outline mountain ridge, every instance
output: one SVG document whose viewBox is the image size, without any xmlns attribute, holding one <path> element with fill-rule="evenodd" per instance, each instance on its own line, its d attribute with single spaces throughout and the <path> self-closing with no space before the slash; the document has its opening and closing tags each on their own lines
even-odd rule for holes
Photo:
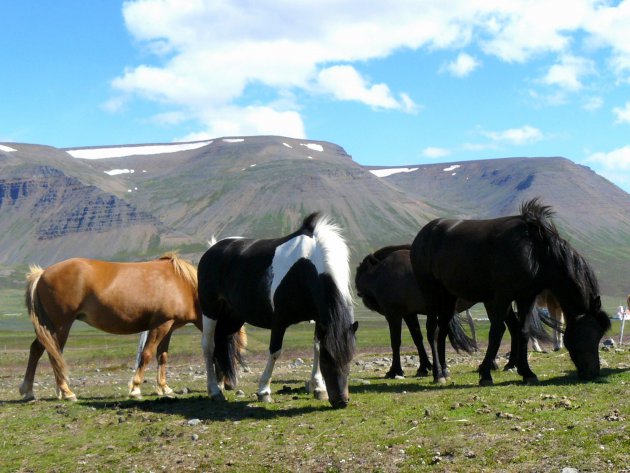
<svg viewBox="0 0 630 473">
<path fill-rule="evenodd" d="M 74 255 L 123 260 L 146 259 L 172 248 L 196 261 L 204 251 L 211 236 L 223 237 L 237 234 L 265 238 L 292 232 L 306 214 L 318 210 L 328 214 L 342 227 L 351 247 L 353 263 L 380 246 L 410 242 L 423 224 L 436 217 L 487 218 L 518 213 L 521 201 L 538 196 L 556 212 L 555 221 L 564 236 L 593 263 L 608 294 L 625 294 L 624 282 L 630 279 L 626 256 L 630 247 L 630 195 L 587 168 L 562 157 L 510 158 L 404 166 L 416 170 L 377 177 L 374 171 L 404 167 L 361 166 L 339 145 L 323 141 L 270 136 L 220 138 L 196 143 L 197 148 L 143 155 L 132 155 L 100 159 L 75 158 L 68 152 L 78 150 L 123 153 L 153 146 L 157 150 L 176 149 L 174 144 L 130 145 L 60 149 L 41 145 L 6 143 L 13 151 L 0 151 L 0 264 L 11 265 L 35 262 L 45 265 Z M 38 239 L 38 231 L 51 238 Z"/>
</svg>

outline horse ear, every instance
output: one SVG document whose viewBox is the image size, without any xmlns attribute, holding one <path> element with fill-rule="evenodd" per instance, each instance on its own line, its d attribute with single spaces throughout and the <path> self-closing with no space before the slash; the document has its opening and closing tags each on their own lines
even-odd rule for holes
<svg viewBox="0 0 630 473">
<path fill-rule="evenodd" d="M 598 311 L 601 310 L 601 299 L 599 295 L 592 299 L 592 305 L 594 309 Z"/>
<path fill-rule="evenodd" d="M 356 321 L 352 324 L 351 329 L 353 333 L 356 333 L 358 329 L 358 321 Z"/>
</svg>

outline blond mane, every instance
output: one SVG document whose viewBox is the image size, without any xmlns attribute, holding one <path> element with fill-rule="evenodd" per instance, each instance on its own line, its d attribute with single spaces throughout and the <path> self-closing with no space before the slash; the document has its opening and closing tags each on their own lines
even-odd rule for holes
<svg viewBox="0 0 630 473">
<path fill-rule="evenodd" d="M 197 273 L 197 269 L 189 262 L 185 260 L 180 258 L 176 252 L 168 252 L 163 254 L 160 258 L 160 260 L 168 259 L 172 262 L 174 270 L 178 275 L 192 286 L 195 291 L 197 290 L 198 286 Z"/>
</svg>

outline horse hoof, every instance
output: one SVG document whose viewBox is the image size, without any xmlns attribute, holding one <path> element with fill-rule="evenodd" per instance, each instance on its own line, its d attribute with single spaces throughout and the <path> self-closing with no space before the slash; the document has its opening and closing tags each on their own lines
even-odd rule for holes
<svg viewBox="0 0 630 473">
<path fill-rule="evenodd" d="M 34 401 L 35 399 L 35 397 L 33 393 L 23 394 L 22 400 L 23 402 L 27 402 Z"/>
<path fill-rule="evenodd" d="M 479 386 L 492 386 L 493 384 L 493 380 L 491 379 L 480 379 L 479 384 Z"/>
<path fill-rule="evenodd" d="M 73 394 L 69 396 L 64 396 L 64 399 L 70 402 L 77 402 L 77 396 L 74 394 Z"/>
<path fill-rule="evenodd" d="M 510 364 L 506 364 L 503 369 L 504 372 L 514 371 L 516 367 L 515 365 Z"/>
<path fill-rule="evenodd" d="M 257 393 L 257 398 L 259 402 L 270 403 L 274 402 L 271 396 L 270 393 L 262 393 L 264 394 Z"/>
<path fill-rule="evenodd" d="M 162 388 L 156 386 L 156 391 L 159 396 L 173 398 L 174 396 L 174 392 L 170 387 L 166 386 Z"/>
<path fill-rule="evenodd" d="M 400 379 L 404 378 L 404 373 L 402 372 L 393 371 L 389 371 L 385 374 L 385 378 L 388 379 Z"/>
<path fill-rule="evenodd" d="M 535 385 L 539 384 L 539 380 L 538 380 L 537 376 L 533 375 L 535 376 L 525 377 L 523 380 L 524 384 L 527 385 Z"/>
<path fill-rule="evenodd" d="M 142 397 L 141 393 L 137 392 L 138 393 L 129 393 L 129 397 L 130 399 L 141 400 L 142 398 Z"/>
<path fill-rule="evenodd" d="M 225 395 L 221 392 L 218 393 L 214 394 L 213 393 L 210 397 L 212 401 L 215 401 L 222 402 L 226 401 Z"/>
<path fill-rule="evenodd" d="M 419 368 L 416 373 L 416 377 L 427 377 L 429 374 L 429 370 L 423 368 Z"/>
<path fill-rule="evenodd" d="M 435 381 L 434 380 L 435 384 L 444 385 L 447 383 L 447 379 L 443 377 L 439 377 Z"/>
<path fill-rule="evenodd" d="M 329 399 L 328 396 L 327 392 L 322 390 L 315 390 L 314 393 L 314 398 L 320 401 L 325 401 Z"/>
</svg>

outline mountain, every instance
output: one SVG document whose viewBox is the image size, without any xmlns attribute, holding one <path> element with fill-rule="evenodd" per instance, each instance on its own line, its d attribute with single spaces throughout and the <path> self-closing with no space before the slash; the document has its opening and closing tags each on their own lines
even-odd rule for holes
<svg viewBox="0 0 630 473">
<path fill-rule="evenodd" d="M 305 215 L 316 210 L 331 215 L 342 228 L 350 244 L 354 264 L 372 250 L 385 245 L 411 241 L 424 223 L 439 216 L 483 218 L 517 213 L 521 201 L 538 195 L 557 212 L 557 223 L 562 232 L 597 268 L 605 294 L 624 295 L 630 274 L 626 256 L 630 243 L 630 196 L 589 169 L 562 158 L 510 158 L 412 167 L 405 172 L 360 166 L 337 144 L 269 136 L 222 138 L 204 142 L 67 149 L 9 143 L 0 147 L 0 265 L 13 265 L 34 262 L 44 265 L 73 256 L 126 260 L 146 259 L 175 248 L 196 262 L 212 237 L 239 235 L 262 237 L 280 236 L 294 230 Z M 106 155 L 108 159 L 87 159 Z"/>
</svg>

